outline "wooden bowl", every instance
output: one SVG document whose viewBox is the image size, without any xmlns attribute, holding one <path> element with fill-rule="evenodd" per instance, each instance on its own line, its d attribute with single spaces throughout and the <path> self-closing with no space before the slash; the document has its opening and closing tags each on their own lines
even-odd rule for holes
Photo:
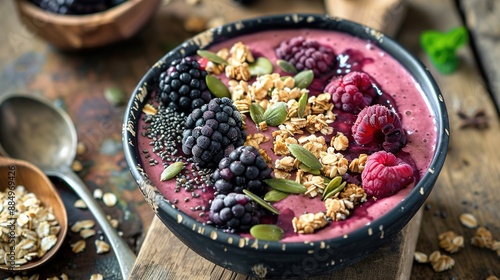
<svg viewBox="0 0 500 280">
<path fill-rule="evenodd" d="M 26 0 L 16 0 L 16 4 L 20 19 L 30 31 L 59 49 L 64 50 L 77 50 L 98 47 L 130 38 L 138 32 L 151 17 L 158 8 L 162 0 L 130 0 L 105 11 L 97 13 L 85 15 L 61 15 L 46 11 Z"/>
<path fill-rule="evenodd" d="M 32 260 L 25 264 L 18 267 L 12 266 L 8 264 L 0 265 L 0 269 L 12 271 L 23 271 L 37 268 L 46 263 L 55 255 L 63 243 L 68 229 L 68 222 L 66 210 L 63 203 L 51 181 L 48 178 L 39 168 L 25 161 L 5 158 L 0 157 L 0 191 L 5 192 L 20 185 L 24 186 L 27 192 L 31 192 L 35 194 L 37 198 L 45 208 L 49 207 L 53 207 L 53 213 L 60 227 L 56 244 L 41 258 Z M 4 212 L 8 213 L 8 206 L 4 206 Z"/>
</svg>

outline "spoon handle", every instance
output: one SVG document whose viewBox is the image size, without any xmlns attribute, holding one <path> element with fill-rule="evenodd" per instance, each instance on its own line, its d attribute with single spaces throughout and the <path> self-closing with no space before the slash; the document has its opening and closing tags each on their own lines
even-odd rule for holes
<svg viewBox="0 0 500 280">
<path fill-rule="evenodd" d="M 85 184 L 73 171 L 68 168 L 57 171 L 46 171 L 47 175 L 51 175 L 56 176 L 64 180 L 86 204 L 88 208 L 92 213 L 108 238 L 110 244 L 114 251 L 118 261 L 123 278 L 124 279 L 128 279 L 136 258 L 136 256 L 126 243 L 117 233 L 107 219 L 105 214 L 91 194 L 89 190 L 85 185 Z"/>
</svg>

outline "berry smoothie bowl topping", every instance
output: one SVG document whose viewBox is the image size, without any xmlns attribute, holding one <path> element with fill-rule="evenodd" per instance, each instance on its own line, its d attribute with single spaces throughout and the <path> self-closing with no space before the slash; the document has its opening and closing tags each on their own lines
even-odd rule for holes
<svg viewBox="0 0 500 280">
<path fill-rule="evenodd" d="M 172 204 L 199 220 L 228 232 L 237 233 L 244 236 L 272 240 L 319 234 L 327 229 L 347 226 L 350 219 L 367 219 L 364 215 L 371 206 L 415 184 L 421 177 L 410 148 L 404 149 L 410 142 L 391 92 L 384 92 L 384 85 L 377 76 L 363 71 L 366 53 L 351 57 L 350 63 L 357 65 L 355 71 L 339 71 L 339 58 L 335 53 L 345 54 L 346 50 L 338 49 L 330 42 L 296 36 L 285 38 L 270 47 L 261 49 L 250 41 L 234 41 L 174 61 L 159 77 L 159 89 L 149 103 L 157 108 L 157 114 L 146 115 L 143 135 L 153 149 L 144 153 L 146 161 L 164 164 L 156 173 L 161 174 L 163 170 L 174 164 L 181 166 L 173 179 L 161 181 L 163 191 Z M 378 63 L 371 58 L 370 68 Z M 364 61 L 355 61 L 358 56 Z"/>
</svg>

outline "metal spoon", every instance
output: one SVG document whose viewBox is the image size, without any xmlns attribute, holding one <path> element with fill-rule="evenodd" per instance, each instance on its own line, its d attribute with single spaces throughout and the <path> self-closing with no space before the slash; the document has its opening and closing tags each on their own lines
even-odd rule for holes
<svg viewBox="0 0 500 280">
<path fill-rule="evenodd" d="M 127 280 L 136 258 L 132 251 L 112 226 L 84 183 L 73 171 L 70 167 L 76 155 L 77 137 L 75 128 L 69 117 L 64 111 L 45 100 L 29 95 L 18 94 L 5 96 L 0 102 L 0 154 L 28 161 L 39 167 L 49 176 L 56 176 L 62 179 L 80 196 L 92 213 L 108 238 L 117 258 L 123 278 Z"/>
</svg>

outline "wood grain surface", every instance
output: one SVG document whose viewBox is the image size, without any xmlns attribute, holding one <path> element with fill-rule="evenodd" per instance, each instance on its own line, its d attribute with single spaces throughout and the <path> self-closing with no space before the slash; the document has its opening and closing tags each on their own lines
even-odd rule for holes
<svg viewBox="0 0 500 280">
<path fill-rule="evenodd" d="M 18 19 L 12 0 L 0 1 L 0 94 L 19 91 L 43 96 L 55 102 L 65 109 L 75 123 L 79 138 L 89 150 L 78 157 L 84 168 L 79 174 L 91 189 L 99 188 L 117 194 L 120 202 L 115 208 L 104 208 L 108 214 L 120 220 L 119 229 L 131 247 L 140 254 L 134 272 L 140 272 L 142 279 L 154 279 L 158 274 L 168 279 L 211 279 L 246 279 L 202 260 L 183 245 L 164 228 L 144 201 L 128 171 L 121 148 L 121 126 L 124 110 L 124 106 L 114 106 L 105 100 L 103 93 L 109 86 L 118 86 L 129 95 L 149 67 L 171 48 L 195 33 L 184 30 L 185 19 L 199 17 L 206 21 L 215 17 L 228 21 L 274 13 L 297 12 L 326 13 L 323 0 L 258 0 L 254 6 L 240 7 L 229 0 L 203 1 L 203 5 L 188 7 L 185 0 L 164 1 L 151 23 L 135 37 L 125 42 L 87 52 L 71 53 L 60 52 L 26 29 Z M 488 226 L 495 238 L 500 241 L 499 170 L 500 149 L 496 145 L 500 137 L 499 119 L 472 49 L 468 45 L 459 51 L 461 65 L 457 72 L 446 76 L 436 72 L 419 45 L 419 34 L 426 29 L 445 31 L 463 24 L 456 4 L 461 1 L 466 21 L 478 46 L 480 39 L 498 43 L 499 35 L 479 25 L 491 22 L 482 19 L 492 18 L 492 26 L 498 28 L 491 13 L 498 10 L 495 0 L 408 0 L 407 12 L 396 39 L 426 64 L 438 82 L 448 107 L 450 117 L 451 139 L 448 157 L 440 177 L 423 210 L 420 230 L 407 228 L 386 251 L 382 249 L 363 261 L 338 273 L 350 279 L 485 279 L 492 274 L 500 277 L 500 258 L 492 251 L 471 246 L 470 241 L 476 230 L 463 227 L 458 218 L 460 214 L 467 212 L 474 214 L 481 225 Z M 26 274 L 40 273 L 42 279 L 66 273 L 72 279 L 89 279 L 91 273 L 102 273 L 106 279 L 120 279 L 114 254 L 97 255 L 91 243 L 82 254 L 76 255 L 71 252 L 70 244 L 80 239 L 79 235 L 69 232 L 60 252 L 41 270 Z M 411 241 L 403 242 L 407 232 L 418 238 L 416 249 L 427 254 L 439 249 L 437 235 L 450 229 L 465 237 L 465 248 L 452 256 L 457 262 L 452 269 L 437 274 L 429 264 L 420 264 L 410 261 L 415 246 Z M 72 207 L 77 198 L 63 183 L 52 178 L 66 205 L 70 224 L 82 219 L 93 219 L 89 212 Z M 469 115 L 484 109 L 489 125 L 486 129 L 460 128 L 462 120 L 456 113 L 460 110 Z M 483 44 L 477 57 L 493 71 L 483 71 L 492 74 L 496 68 L 494 54 L 498 46 Z M 408 252 L 397 262 L 393 262 L 391 249 Z M 149 240 L 168 240 L 167 245 L 150 249 Z M 496 85 L 491 93 L 498 96 L 500 92 Z M 14 275 L 1 272 L 0 277 L 5 278 Z M 490 84 L 498 82 L 499 78 L 490 78 Z M 144 239 L 150 227 L 148 240 Z M 386 258 L 376 258 L 380 253 Z M 410 224 L 418 229 L 418 223 Z"/>
</svg>

